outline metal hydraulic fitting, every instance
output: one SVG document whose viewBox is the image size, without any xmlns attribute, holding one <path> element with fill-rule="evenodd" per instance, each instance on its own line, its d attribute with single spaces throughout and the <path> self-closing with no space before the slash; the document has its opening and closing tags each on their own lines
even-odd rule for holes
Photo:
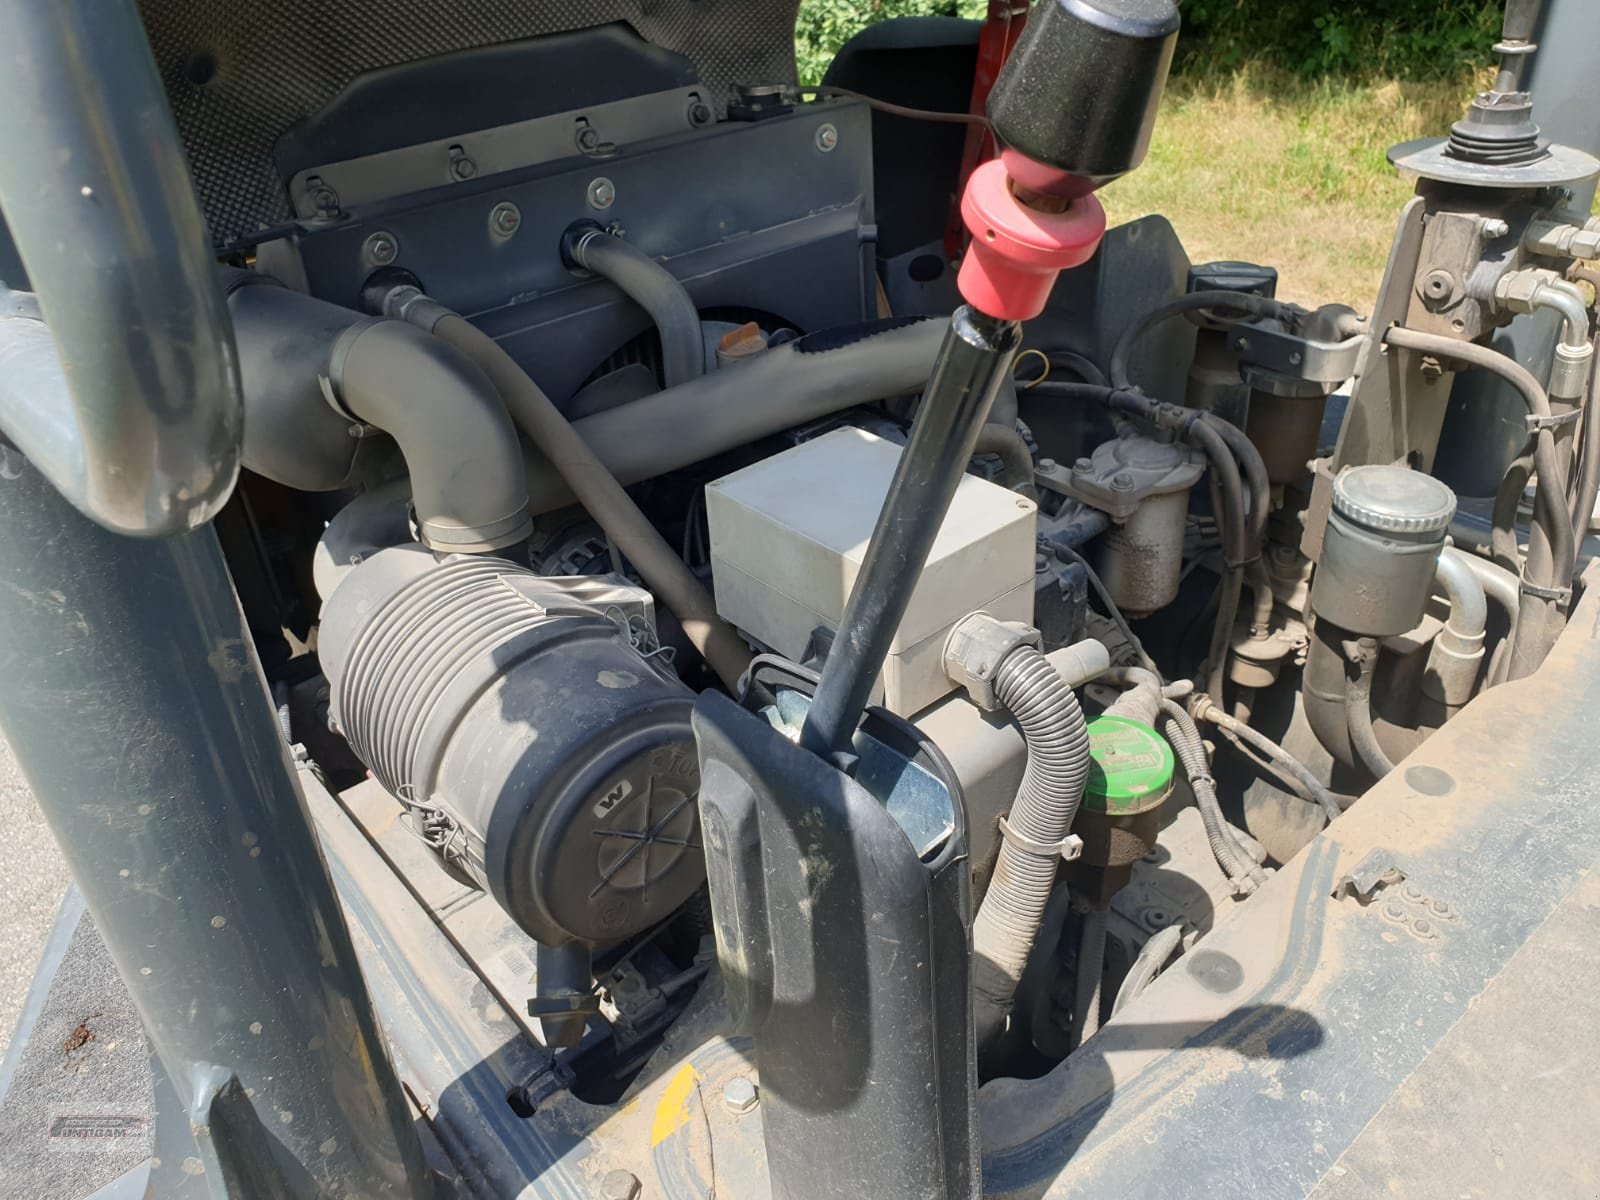
<svg viewBox="0 0 1600 1200">
<path fill-rule="evenodd" d="M 955 624 L 947 640 L 943 657 L 945 670 L 950 679 L 965 688 L 973 702 L 985 711 L 994 711 L 1001 707 L 993 687 L 1002 662 L 1020 645 L 1042 650 L 1042 639 L 1038 630 L 1021 622 L 1002 621 L 982 610 L 968 614 Z M 1052 653 L 1051 662 L 1067 687 L 1077 688 L 1102 674 L 1110 665 L 1109 653 L 1104 645 L 1095 639 L 1085 639 Z"/>
<path fill-rule="evenodd" d="M 1538 219 L 1530 222 L 1524 236 L 1524 245 L 1530 252 L 1543 256 L 1590 260 L 1600 258 L 1600 218 L 1590 218 L 1586 221 Z M 1576 219 L 1577 214 L 1568 214 Z"/>
<path fill-rule="evenodd" d="M 1496 282 L 1494 297 L 1496 307 L 1507 312 L 1530 313 L 1544 309 L 1560 313 L 1565 325 L 1563 336 L 1557 343 L 1547 389 L 1551 399 L 1573 401 L 1582 398 L 1594 348 L 1588 337 L 1587 303 L 1580 288 L 1553 270 L 1531 268 L 1505 274 Z"/>
<path fill-rule="evenodd" d="M 945 670 L 950 679 L 965 688 L 973 702 L 985 711 L 994 711 L 1001 707 L 993 687 L 1000 665 L 1020 645 L 1042 651 L 1042 637 L 1037 629 L 1018 621 L 1002 621 L 981 610 L 969 614 L 957 622 L 947 638 L 943 656 Z"/>
</svg>

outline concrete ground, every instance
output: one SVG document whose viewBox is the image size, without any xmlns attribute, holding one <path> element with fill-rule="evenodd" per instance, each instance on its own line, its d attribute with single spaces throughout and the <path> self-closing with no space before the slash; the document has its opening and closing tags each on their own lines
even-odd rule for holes
<svg viewBox="0 0 1600 1200">
<path fill-rule="evenodd" d="M 5 742 L 0 738 L 0 841 L 0 1055 L 4 1055 L 33 977 L 37 962 L 69 880 L 69 873 L 55 842 Z"/>
</svg>

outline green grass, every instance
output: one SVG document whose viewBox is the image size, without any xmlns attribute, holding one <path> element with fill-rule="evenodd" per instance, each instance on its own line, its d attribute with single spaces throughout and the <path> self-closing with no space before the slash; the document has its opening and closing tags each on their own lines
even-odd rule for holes
<svg viewBox="0 0 1600 1200">
<path fill-rule="evenodd" d="M 1242 259 L 1278 266 L 1281 297 L 1309 305 L 1338 300 L 1365 311 L 1376 294 L 1397 217 L 1413 188 L 1386 163 L 1386 149 L 1399 141 L 1447 132 L 1474 88 L 1471 78 L 1454 83 L 1307 81 L 1257 64 L 1224 75 L 1174 78 L 1167 91 L 1148 158 L 1141 168 L 1105 189 L 1102 198 L 1113 224 L 1157 211 L 1169 217 L 1193 260 Z"/>
</svg>

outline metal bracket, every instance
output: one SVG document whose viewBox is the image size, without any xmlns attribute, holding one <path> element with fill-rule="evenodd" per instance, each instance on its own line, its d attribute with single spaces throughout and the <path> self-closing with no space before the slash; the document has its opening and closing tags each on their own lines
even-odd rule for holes
<svg viewBox="0 0 1600 1200">
<path fill-rule="evenodd" d="M 1404 882 L 1407 874 L 1395 863 L 1392 851 L 1377 849 L 1368 853 L 1354 869 L 1340 878 L 1331 893 L 1333 899 L 1337 900 L 1347 896 L 1353 898 L 1362 906 L 1370 903 L 1381 889 Z"/>
<path fill-rule="evenodd" d="M 1553 601 L 1563 606 L 1570 602 L 1572 595 L 1571 587 L 1557 588 L 1551 588 L 1529 582 L 1525 579 L 1519 579 L 1519 586 L 1520 592 L 1538 599 Z"/>
<path fill-rule="evenodd" d="M 1039 842 L 1015 831 L 1010 825 L 1006 817 L 1002 816 L 998 823 L 999 832 L 1004 840 L 1018 848 L 1043 857 L 1059 856 L 1063 861 L 1073 861 L 1081 856 L 1083 849 L 1082 840 L 1077 835 L 1069 834 L 1059 842 L 1053 843 Z"/>
<path fill-rule="evenodd" d="M 1527 431 L 1530 436 L 1547 429 L 1554 429 L 1577 422 L 1583 410 L 1575 408 L 1570 411 L 1548 416 L 1539 416 L 1532 414 L 1525 415 L 1524 419 Z"/>
</svg>

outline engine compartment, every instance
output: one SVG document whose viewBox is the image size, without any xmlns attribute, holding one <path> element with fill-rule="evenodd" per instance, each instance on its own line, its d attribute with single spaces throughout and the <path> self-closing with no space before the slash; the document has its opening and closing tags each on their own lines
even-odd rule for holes
<svg viewBox="0 0 1600 1200">
<path fill-rule="evenodd" d="M 1129 1014 L 1197 1028 L 1266 958 L 1311 954 L 1262 895 L 1355 896 L 1420 943 L 1453 920 L 1449 900 L 1414 888 L 1379 848 L 1334 883 L 1331 831 L 1404 783 L 1414 801 L 1442 793 L 1416 754 L 1484 721 L 1485 701 L 1541 668 L 1580 603 L 1600 459 L 1588 297 L 1570 279 L 1600 244 L 1553 174 L 1485 186 L 1404 146 L 1393 155 L 1422 177 L 1377 303 L 1305 309 L 1276 299 L 1271 265 L 1192 262 L 1162 217 L 1110 229 L 1091 260 L 1064 272 L 1009 368 L 898 628 L 842 786 L 823 782 L 883 873 L 883 896 L 829 893 L 827 829 L 787 823 L 752 779 L 802 791 L 815 766 L 802 734 L 959 297 L 946 231 L 961 184 L 963 131 L 927 116 L 966 108 L 931 64 L 976 61 L 978 30 L 955 23 L 856 39 L 819 89 L 745 79 L 616 23 L 356 71 L 272 143 L 284 212 L 250 214 L 212 171 L 197 173 L 219 252 L 244 393 L 243 481 L 215 524 L 312 811 L 370 905 L 427 914 L 396 938 L 447 960 L 429 995 L 455 990 L 466 1043 L 497 1064 L 471 1110 L 512 1158 L 519 1137 L 617 1162 L 629 1137 L 645 1137 L 667 1195 L 765 1187 L 749 1113 L 793 1123 L 866 1086 L 850 1072 L 903 1071 L 905 1089 L 938 1067 L 853 1044 L 834 1015 L 881 1003 L 971 1041 L 986 1149 L 1021 1194 L 1041 1183 L 1027 1140 L 1093 1109 L 1086 1044 L 1145 1052 Z M 890 862 L 907 851 L 933 914 L 915 947 L 847 944 L 830 904 L 868 917 L 895 904 Z M 1463 436 L 1449 385 L 1468 366 L 1501 376 L 1526 435 L 1514 452 Z M 1478 342 L 1516 316 L 1547 310 L 1563 327 L 1539 378 Z M 532 89 L 485 125 L 481 99 L 534 66 L 560 64 L 561 84 Z M 775 933 L 808 923 L 802 963 Z M 173 98 L 204 87 L 193 51 Z M 475 71 L 486 81 L 472 103 L 450 97 Z M 159 61 L 175 46 L 145 7 Z M 713 1088 L 687 1135 L 687 1094 Z M 804 1054 L 832 1038 L 830 1076 Z M 760 1061 L 782 1025 L 794 1048 Z M 215 119 L 178 108 L 186 135 Z"/>
</svg>

